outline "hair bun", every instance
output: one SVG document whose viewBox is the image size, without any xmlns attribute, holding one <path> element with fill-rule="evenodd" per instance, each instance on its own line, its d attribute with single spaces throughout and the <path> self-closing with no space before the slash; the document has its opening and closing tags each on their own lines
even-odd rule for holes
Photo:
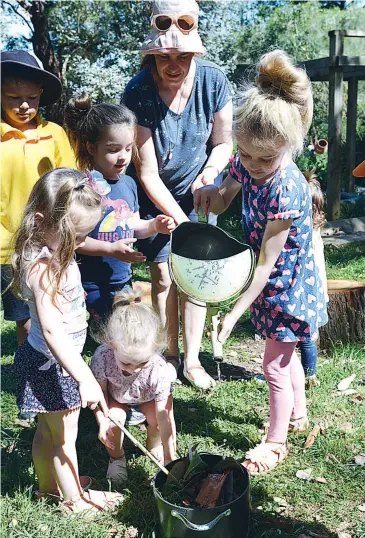
<svg viewBox="0 0 365 538">
<path fill-rule="evenodd" d="M 287 100 L 289 102 L 297 104 L 302 104 L 302 99 L 298 97 L 298 90 L 303 89 L 303 87 L 308 88 L 308 78 L 304 70 L 295 66 L 287 54 L 281 50 L 275 50 L 264 55 L 257 66 L 257 71 L 256 84 L 264 93 Z"/>
<path fill-rule="evenodd" d="M 123 307 L 132 305 L 134 303 L 141 303 L 141 295 L 137 292 L 133 290 L 129 291 L 121 291 L 115 294 L 113 302 L 113 308 L 119 307 L 121 306 Z"/>
<path fill-rule="evenodd" d="M 75 108 L 80 111 L 88 112 L 91 107 L 91 99 L 88 94 L 87 95 L 84 91 L 81 95 L 73 99 Z"/>
</svg>

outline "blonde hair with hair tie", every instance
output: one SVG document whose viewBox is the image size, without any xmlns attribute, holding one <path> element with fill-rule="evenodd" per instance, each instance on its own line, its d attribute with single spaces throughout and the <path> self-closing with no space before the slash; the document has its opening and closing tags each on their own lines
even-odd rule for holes
<svg viewBox="0 0 365 538">
<path fill-rule="evenodd" d="M 167 337 L 159 316 L 151 306 L 142 302 L 140 294 L 134 291 L 124 292 L 123 291 L 116 294 L 114 300 L 112 313 L 105 328 L 99 332 L 97 340 L 102 343 L 115 350 L 124 358 L 126 363 L 139 364 L 146 362 L 156 353 L 162 353 L 167 346 Z"/>
<path fill-rule="evenodd" d="M 54 303 L 63 277 L 74 256 L 75 248 L 75 228 L 74 223 L 80 209 L 88 213 L 88 218 L 95 217 L 95 224 L 101 217 L 103 212 L 102 199 L 92 188 L 84 174 L 73 169 L 59 168 L 46 173 L 37 181 L 32 190 L 21 220 L 21 224 L 14 239 L 14 253 L 12 258 L 13 276 L 12 286 L 20 293 L 23 283 L 27 282 L 37 256 L 45 245 L 50 234 L 55 233 L 59 239 L 57 248 L 53 252 L 47 264 L 47 276 L 51 286 L 50 294 Z"/>
<path fill-rule="evenodd" d="M 262 56 L 256 68 L 257 74 L 254 84 L 245 84 L 239 93 L 239 105 L 235 108 L 234 123 L 234 128 L 237 139 L 241 137 L 249 138 L 253 145 L 266 150 L 274 150 L 285 145 L 294 157 L 302 151 L 305 137 L 311 124 L 313 112 L 313 100 L 311 83 L 305 71 L 295 66 L 287 54 L 281 50 L 275 50 Z"/>
</svg>

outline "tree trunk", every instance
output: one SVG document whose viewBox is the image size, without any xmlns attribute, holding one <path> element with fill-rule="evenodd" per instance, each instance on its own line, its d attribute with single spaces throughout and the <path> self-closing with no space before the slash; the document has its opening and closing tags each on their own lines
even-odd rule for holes
<svg viewBox="0 0 365 538">
<path fill-rule="evenodd" d="M 328 287 L 329 300 L 328 309 L 328 323 L 320 329 L 320 335 L 319 344 L 322 349 L 331 347 L 331 344 L 339 340 L 344 343 L 357 342 L 365 342 L 365 282 L 361 282 L 345 280 L 328 280 Z"/>
<path fill-rule="evenodd" d="M 45 70 L 56 76 L 62 81 L 62 73 L 61 64 L 53 48 L 49 32 L 47 15 L 44 1 L 33 1 L 29 3 L 24 0 L 17 0 L 19 5 L 29 13 L 34 30 L 33 29 L 32 40 L 34 52 L 41 61 Z M 61 125 L 63 124 L 63 111 L 64 107 L 63 100 L 63 96 L 55 105 L 46 106 L 46 118 Z"/>
</svg>

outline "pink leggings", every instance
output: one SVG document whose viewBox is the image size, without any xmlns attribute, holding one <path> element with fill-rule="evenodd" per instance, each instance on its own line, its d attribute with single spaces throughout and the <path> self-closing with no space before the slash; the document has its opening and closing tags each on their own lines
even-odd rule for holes
<svg viewBox="0 0 365 538">
<path fill-rule="evenodd" d="M 300 418 L 306 416 L 305 380 L 303 368 L 295 351 L 296 342 L 280 342 L 266 338 L 266 342 L 263 365 L 265 376 L 269 386 L 270 400 L 270 425 L 267 440 L 280 443 L 284 443 L 286 441 L 289 424 L 291 418 Z"/>
</svg>

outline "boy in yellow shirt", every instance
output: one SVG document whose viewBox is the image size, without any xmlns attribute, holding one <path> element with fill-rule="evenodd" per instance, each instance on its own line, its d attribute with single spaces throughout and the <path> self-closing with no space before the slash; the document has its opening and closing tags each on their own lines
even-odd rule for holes
<svg viewBox="0 0 365 538">
<path fill-rule="evenodd" d="M 20 223 L 20 219 L 34 185 L 41 175 L 54 168 L 61 167 L 75 168 L 75 159 L 65 132 L 59 125 L 41 119 L 38 113 L 39 106 L 52 104 L 58 101 L 62 92 L 62 85 L 58 78 L 45 70 L 34 56 L 23 50 L 1 52 L 1 229 L 1 290 L 5 291 L 11 280 L 11 271 L 12 239 Z M 23 342 L 29 329 L 29 312 L 27 304 L 16 297 L 11 291 L 7 290 L 2 296 L 5 319 L 15 321 L 19 346 Z"/>
</svg>

